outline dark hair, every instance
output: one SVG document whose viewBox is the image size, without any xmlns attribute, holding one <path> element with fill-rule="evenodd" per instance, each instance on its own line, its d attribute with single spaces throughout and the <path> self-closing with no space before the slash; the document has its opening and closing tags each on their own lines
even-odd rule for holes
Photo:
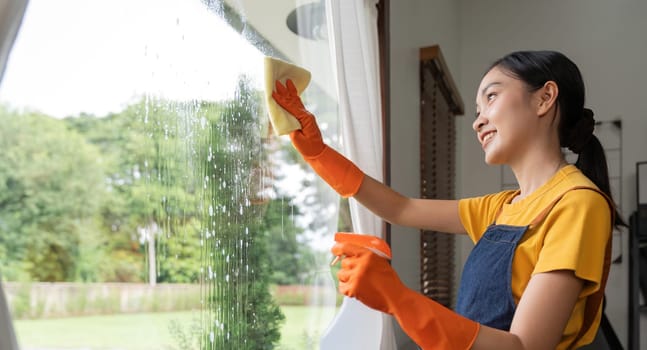
<svg viewBox="0 0 647 350">
<path fill-rule="evenodd" d="M 517 51 L 509 54 L 495 61 L 490 67 L 488 71 L 496 67 L 524 82 L 531 92 L 538 90 L 548 81 L 555 82 L 559 90 L 556 104 L 560 117 L 558 128 L 560 146 L 565 147 L 579 155 L 575 164 L 602 192 L 612 199 L 610 187 L 607 164 L 604 150 L 597 137 L 593 134 L 595 123 L 592 110 L 584 108 L 585 94 L 584 83 L 580 72 L 576 64 L 563 54 L 555 51 Z M 616 208 L 614 225 L 619 226 L 627 226 Z"/>
</svg>

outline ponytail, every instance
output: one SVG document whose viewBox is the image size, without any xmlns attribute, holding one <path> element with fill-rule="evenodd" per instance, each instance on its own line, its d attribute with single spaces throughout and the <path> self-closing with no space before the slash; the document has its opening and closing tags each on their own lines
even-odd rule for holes
<svg viewBox="0 0 647 350">
<path fill-rule="evenodd" d="M 598 138 L 591 133 L 584 144 L 579 148 L 568 146 L 571 151 L 578 151 L 578 157 L 575 166 L 585 175 L 604 193 L 610 198 L 612 198 L 606 158 L 604 150 Z M 615 217 L 614 225 L 617 227 L 621 226 L 628 227 L 627 223 L 623 220 L 621 215 L 616 208 L 614 217 Z"/>
<path fill-rule="evenodd" d="M 581 170 L 599 189 L 610 197 L 610 185 L 606 157 L 602 146 L 598 138 L 594 135 L 593 135 L 579 153 L 575 166 Z"/>
</svg>

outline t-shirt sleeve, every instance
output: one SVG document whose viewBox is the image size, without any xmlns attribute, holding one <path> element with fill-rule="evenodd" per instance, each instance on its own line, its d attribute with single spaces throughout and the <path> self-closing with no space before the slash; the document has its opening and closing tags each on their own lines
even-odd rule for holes
<svg viewBox="0 0 647 350">
<path fill-rule="evenodd" d="M 483 235 L 488 226 L 494 222 L 496 214 L 513 191 L 506 191 L 479 197 L 466 198 L 459 200 L 459 216 L 462 224 L 469 237 L 475 242 Z"/>
<path fill-rule="evenodd" d="M 588 282 L 582 295 L 586 296 L 598 290 L 602 278 L 606 247 L 611 235 L 611 211 L 605 198 L 597 191 L 582 189 L 567 192 L 549 213 L 542 225 L 547 230 L 545 236 L 533 274 L 558 270 L 573 270 L 576 276 Z"/>
</svg>

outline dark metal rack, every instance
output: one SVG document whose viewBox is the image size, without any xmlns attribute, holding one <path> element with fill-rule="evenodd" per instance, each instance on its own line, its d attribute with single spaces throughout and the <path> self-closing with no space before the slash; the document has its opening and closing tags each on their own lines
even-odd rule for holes
<svg viewBox="0 0 647 350">
<path fill-rule="evenodd" d="M 636 163 L 636 186 L 637 208 L 630 218 L 629 262 L 628 315 L 628 341 L 629 349 L 640 349 L 640 313 L 647 311 L 647 307 L 645 303 L 647 300 L 647 161 Z M 640 303 L 641 291 L 643 298 L 643 304 Z"/>
</svg>

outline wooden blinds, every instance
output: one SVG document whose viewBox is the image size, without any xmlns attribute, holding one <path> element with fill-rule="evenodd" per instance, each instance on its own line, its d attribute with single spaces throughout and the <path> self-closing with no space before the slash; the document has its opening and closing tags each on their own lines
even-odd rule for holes
<svg viewBox="0 0 647 350">
<path fill-rule="evenodd" d="M 438 46 L 422 48 L 420 52 L 420 160 L 421 198 L 454 199 L 456 133 L 454 116 L 464 114 L 463 103 L 450 75 Z M 425 295 L 448 307 L 452 306 L 455 293 L 454 288 L 455 265 L 454 260 L 454 235 L 440 232 L 421 230 L 420 236 L 421 292 Z"/>
</svg>

